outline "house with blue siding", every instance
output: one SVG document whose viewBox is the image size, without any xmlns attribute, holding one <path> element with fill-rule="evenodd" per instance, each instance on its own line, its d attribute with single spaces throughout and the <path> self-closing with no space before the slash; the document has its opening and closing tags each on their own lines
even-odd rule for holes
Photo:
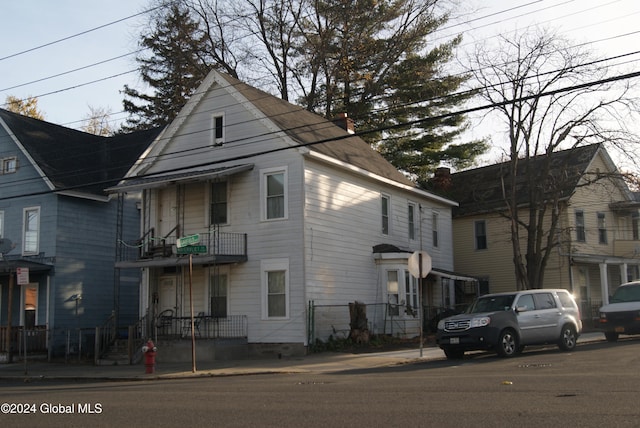
<svg viewBox="0 0 640 428">
<path fill-rule="evenodd" d="M 18 334 L 24 327 L 31 333 L 26 350 L 47 351 L 52 356 L 73 352 L 93 352 L 93 344 L 90 339 L 96 328 L 111 319 L 116 323 L 128 324 L 137 317 L 137 274 L 117 275 L 114 271 L 117 233 L 125 238 L 138 235 L 139 215 L 136 197 L 117 198 L 102 191 L 119 180 L 158 134 L 159 130 L 109 137 L 96 136 L 0 109 L 0 320 L 0 353 L 5 356 L 22 351 L 23 340 Z"/>
<path fill-rule="evenodd" d="M 356 341 L 374 333 L 416 338 L 421 331 L 420 307 L 445 307 L 457 290 L 475 286 L 473 278 L 453 273 L 452 212 L 455 202 L 420 189 L 354 133 L 348 117 L 341 115 L 337 124 L 214 70 L 209 75 L 171 124 L 112 191 L 121 194 L 142 191 L 142 229 L 137 240 L 124 243 L 117 268 L 141 268 L 140 315 L 160 342 L 158 361 L 179 357 L 180 339 L 186 359 L 191 357 L 188 338 L 195 336 L 199 359 L 230 358 L 221 352 L 222 344 L 236 339 L 235 356 L 300 355 L 317 342 L 363 333 Z M 418 250 L 425 251 L 433 267 L 421 284 L 409 271 L 410 256 Z M 365 305 L 355 329 L 349 307 Z"/>
</svg>

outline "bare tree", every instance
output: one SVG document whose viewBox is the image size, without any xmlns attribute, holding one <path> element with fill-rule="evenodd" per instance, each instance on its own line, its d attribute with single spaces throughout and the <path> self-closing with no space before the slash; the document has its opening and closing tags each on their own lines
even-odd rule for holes
<svg viewBox="0 0 640 428">
<path fill-rule="evenodd" d="M 38 105 L 38 98 L 30 96 L 24 99 L 20 99 L 17 97 L 10 95 L 6 97 L 5 104 L 7 110 L 26 116 L 41 120 L 44 120 L 44 114 L 39 110 Z"/>
<path fill-rule="evenodd" d="M 109 136 L 113 135 L 115 131 L 110 122 L 110 117 L 112 112 L 110 108 L 100 107 L 88 106 L 90 111 L 85 117 L 85 121 L 81 129 L 85 132 L 101 136 Z"/>
<path fill-rule="evenodd" d="M 632 108 L 634 101 L 629 94 L 629 82 L 608 79 L 612 70 L 601 61 L 595 61 L 583 47 L 572 47 L 568 42 L 549 31 L 535 30 L 512 36 L 502 36 L 498 47 L 483 46 L 477 49 L 470 70 L 480 87 L 482 96 L 494 106 L 494 110 L 503 121 L 508 135 L 506 151 L 509 168 L 503 175 L 503 195 L 506 208 L 503 214 L 509 222 L 516 280 L 519 289 L 541 288 L 548 259 L 551 253 L 558 245 L 559 220 L 563 209 L 560 199 L 566 186 L 568 173 L 563 174 L 562 165 L 551 165 L 552 155 L 555 151 L 574 148 L 589 143 L 602 142 L 620 147 L 634 139 L 625 124 L 624 115 Z"/>
</svg>

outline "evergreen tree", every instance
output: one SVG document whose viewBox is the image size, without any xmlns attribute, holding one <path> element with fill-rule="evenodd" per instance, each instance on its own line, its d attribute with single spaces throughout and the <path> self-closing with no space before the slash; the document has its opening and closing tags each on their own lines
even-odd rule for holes
<svg viewBox="0 0 640 428">
<path fill-rule="evenodd" d="M 319 0 L 315 4 L 315 20 L 301 23 L 302 30 L 307 32 L 307 56 L 305 60 L 312 75 L 307 77 L 310 82 L 320 82 L 315 89 L 306 94 L 304 101 L 308 109 L 318 111 L 330 118 L 344 111 L 356 122 L 357 131 L 398 168 L 410 174 L 419 182 L 425 182 L 433 171 L 443 162 L 456 167 L 468 166 L 478 154 L 482 153 L 488 148 L 482 140 L 459 145 L 451 144 L 464 130 L 466 122 L 463 116 L 449 116 L 448 112 L 455 111 L 474 94 L 458 92 L 468 77 L 463 75 L 451 76 L 442 73 L 459 43 L 460 37 L 431 48 L 427 42 L 429 37 L 448 20 L 448 15 L 437 13 L 440 0 L 429 0 L 418 2 L 411 0 Z"/>
<path fill-rule="evenodd" d="M 152 52 L 150 56 L 140 55 L 136 59 L 140 66 L 140 72 L 143 82 L 154 91 L 150 95 L 125 85 L 123 92 L 125 96 L 124 108 L 130 115 L 122 129 L 124 131 L 140 130 L 168 124 L 177 114 L 207 74 L 209 70 L 206 54 L 206 37 L 195 20 L 190 17 L 190 10 L 175 1 L 168 9 L 161 9 L 162 14 L 152 19 L 152 31 L 141 39 L 140 46 Z"/>
</svg>

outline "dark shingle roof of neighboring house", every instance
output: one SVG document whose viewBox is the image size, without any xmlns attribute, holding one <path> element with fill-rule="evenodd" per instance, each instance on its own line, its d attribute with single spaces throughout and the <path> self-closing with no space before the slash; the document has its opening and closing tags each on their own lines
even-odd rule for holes
<svg viewBox="0 0 640 428">
<path fill-rule="evenodd" d="M 293 140 L 302 145 L 306 145 L 309 149 L 397 182 L 414 187 L 415 183 L 410 180 L 360 137 L 350 134 L 345 130 L 325 118 L 244 83 L 223 73 L 218 73 Z"/>
<path fill-rule="evenodd" d="M 98 136 L 0 109 L 0 118 L 27 153 L 56 191 L 70 191 L 105 196 L 103 189 L 115 183 L 124 176 L 129 169 L 160 132 L 159 128 L 111 137 Z"/>
<path fill-rule="evenodd" d="M 503 185 L 509 174 L 509 163 L 505 162 L 455 173 L 450 175 L 450 181 L 447 186 L 448 190 L 438 192 L 460 203 L 458 207 L 453 209 L 455 217 L 498 211 L 505 208 L 505 203 L 503 197 Z M 551 173 L 562 177 L 562 186 L 560 190 L 560 199 L 566 199 L 571 197 L 589 165 L 600 148 L 602 144 L 594 144 L 561 151 L 553 152 L 551 162 Z M 537 168 L 542 168 L 542 163 L 546 160 L 546 156 L 538 156 L 530 159 L 528 163 L 521 159 L 519 165 L 519 172 L 516 185 L 518 204 L 523 205 L 527 203 L 528 197 L 528 190 L 526 169 L 530 167 Z"/>
</svg>

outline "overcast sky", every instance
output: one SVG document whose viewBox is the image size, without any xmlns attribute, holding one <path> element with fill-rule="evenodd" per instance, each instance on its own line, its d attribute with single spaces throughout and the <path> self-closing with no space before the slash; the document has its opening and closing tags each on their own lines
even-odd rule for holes
<svg viewBox="0 0 640 428">
<path fill-rule="evenodd" d="M 89 0 L 22 0 L 3 2 L 0 32 L 0 104 L 4 103 L 7 94 L 23 98 L 30 96 L 38 96 L 38 104 L 47 121 L 77 128 L 89 113 L 89 106 L 110 109 L 114 119 L 123 119 L 121 90 L 125 84 L 136 86 L 139 82 L 134 55 L 139 33 L 147 18 L 143 12 L 149 8 L 149 0 L 112 0 L 108 2 Z M 634 0 L 457 0 L 468 10 L 478 10 L 461 18 L 460 25 L 449 24 L 438 34 L 444 37 L 462 32 L 464 36 L 463 49 L 470 49 L 474 42 L 490 43 L 495 35 L 521 29 L 533 24 L 554 27 L 563 35 L 577 43 L 589 42 L 601 56 L 608 57 L 640 50 L 640 1 Z M 629 57 L 621 67 L 626 72 L 640 69 L 640 54 Z"/>
</svg>

